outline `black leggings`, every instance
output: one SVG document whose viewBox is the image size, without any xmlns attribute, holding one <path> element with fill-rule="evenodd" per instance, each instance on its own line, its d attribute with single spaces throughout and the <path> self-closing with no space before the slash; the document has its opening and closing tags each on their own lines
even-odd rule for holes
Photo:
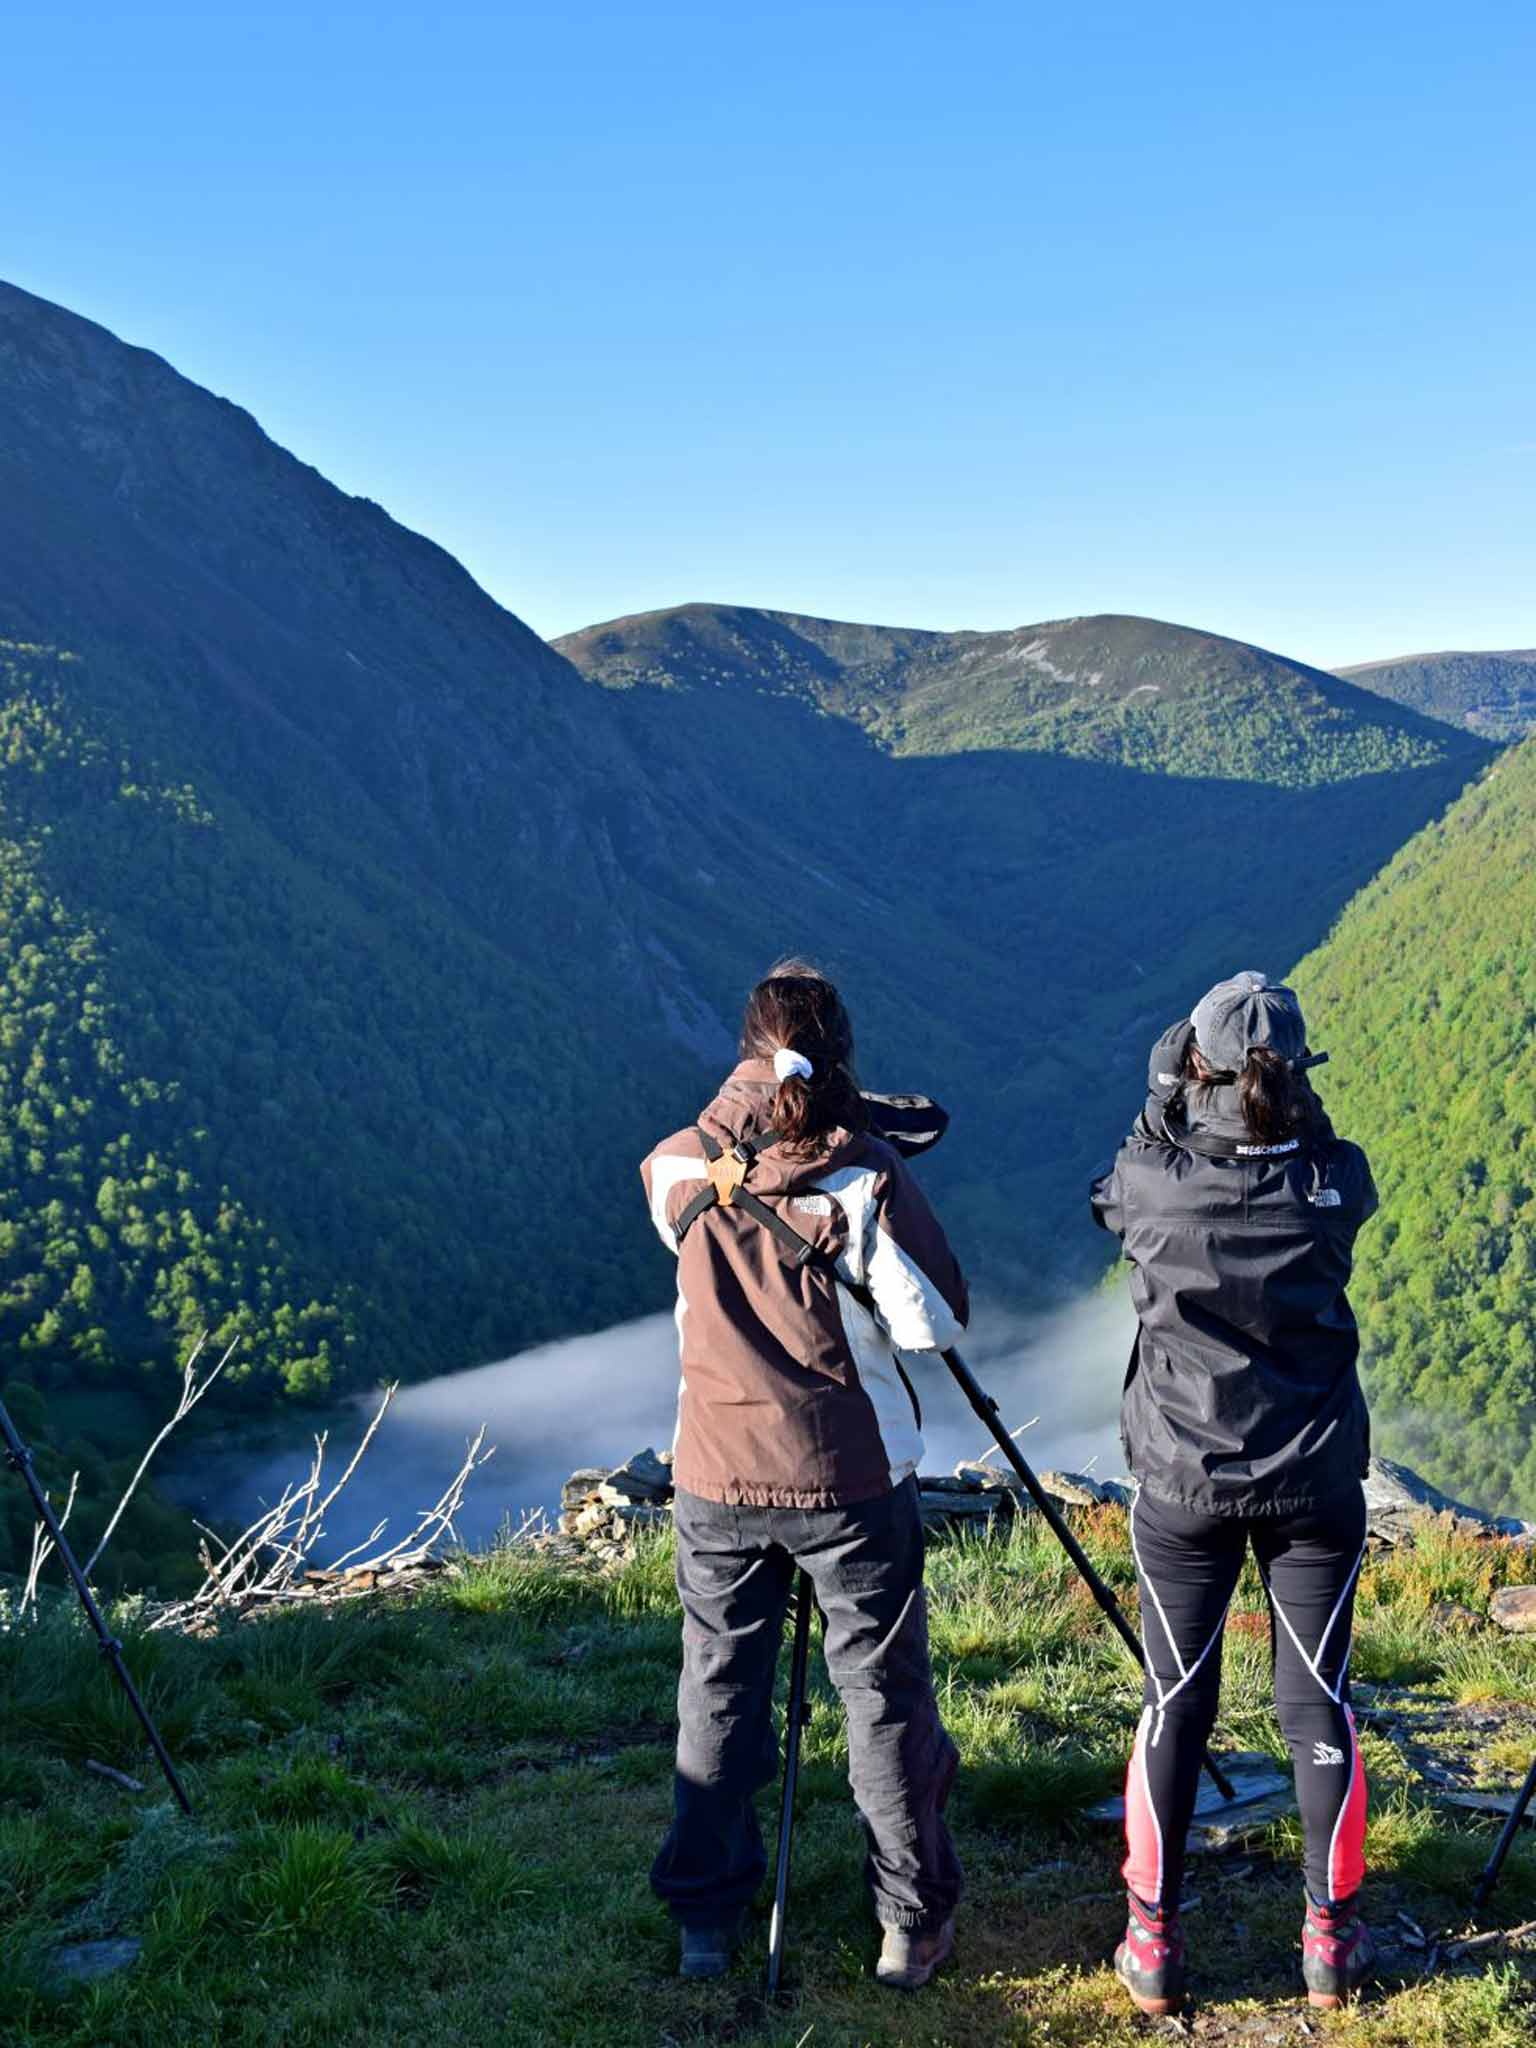
<svg viewBox="0 0 1536 2048">
<path fill-rule="evenodd" d="M 1310 1513 L 1286 1517 L 1202 1516 L 1139 1491 L 1130 1515 L 1139 1581 L 1147 1668 L 1143 1712 L 1127 1777 L 1125 1878 L 1130 1889 L 1152 1906 L 1178 1907 L 1187 1837 L 1197 1795 L 1202 1756 L 1215 1721 L 1220 1690 L 1220 1647 L 1228 1608 L 1250 1540 L 1269 1599 L 1277 1713 L 1293 1761 L 1303 1832 L 1306 1887 L 1317 1902 L 1345 1900 L 1362 1883 L 1366 1791 L 1347 1683 L 1355 1586 L 1365 1550 L 1364 1493 L 1354 1489 Z"/>
</svg>

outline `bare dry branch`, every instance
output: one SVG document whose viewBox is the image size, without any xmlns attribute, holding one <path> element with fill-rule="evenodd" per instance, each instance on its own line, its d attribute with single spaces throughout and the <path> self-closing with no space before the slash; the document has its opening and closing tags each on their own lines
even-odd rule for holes
<svg viewBox="0 0 1536 2048">
<path fill-rule="evenodd" d="M 305 1597 L 314 1590 L 305 1580 L 315 1566 L 315 1551 L 324 1534 L 327 1514 L 369 1449 L 397 1390 L 388 1386 L 338 1479 L 327 1488 L 323 1479 L 328 1437 L 323 1433 L 315 1437 L 313 1454 L 303 1477 L 288 1484 L 279 1499 L 229 1543 L 201 1524 L 199 1554 L 206 1576 L 191 1599 L 162 1610 L 149 1625 L 155 1629 L 181 1626 L 197 1615 Z M 485 1448 L 484 1426 L 467 1445 L 464 1460 L 436 1501 L 421 1511 L 409 1533 L 382 1550 L 376 1549 L 388 1524 L 381 1520 L 364 1541 L 345 1552 L 325 1570 L 327 1579 L 348 1566 L 355 1575 L 384 1570 L 431 1554 L 436 1546 L 453 1536 L 469 1479 L 495 1452 Z"/>
<path fill-rule="evenodd" d="M 44 1523 L 40 1521 L 34 1525 L 30 1563 L 20 1599 L 19 1612 L 24 1615 L 29 1605 L 35 1610 L 38 1597 L 40 1572 L 55 1549 L 54 1539 L 46 1532 Z M 57 1519 L 61 1532 L 67 1524 L 77 1496 L 79 1475 L 77 1471 L 72 1474 L 65 1504 Z"/>
<path fill-rule="evenodd" d="M 1486 1931 L 1454 1942 L 1444 1947 L 1441 1952 L 1445 1959 L 1457 1959 L 1471 1951 L 1499 1943 L 1520 1941 L 1536 1933 L 1536 1920 L 1528 1920 L 1514 1926 Z"/>
<path fill-rule="evenodd" d="M 236 1343 L 231 1343 L 219 1361 L 200 1383 L 195 1378 L 195 1367 L 209 1339 L 205 1331 L 198 1339 L 184 1364 L 181 1393 L 175 1410 L 151 1441 L 96 1546 L 83 1568 L 88 1579 L 108 1546 L 122 1517 L 156 1454 L 171 1433 L 204 1396 L 219 1377 L 236 1349 Z"/>
<path fill-rule="evenodd" d="M 142 1782 L 115 1768 L 88 1757 L 84 1764 L 84 1769 L 114 1784 L 121 1789 L 133 1793 L 142 1793 L 145 1788 Z"/>
<path fill-rule="evenodd" d="M 467 1446 L 465 1459 L 436 1504 L 423 1512 L 409 1535 L 377 1557 L 365 1560 L 366 1568 L 380 1568 L 405 1555 L 428 1554 L 443 1537 L 455 1535 L 454 1520 L 462 1504 L 469 1478 L 494 1455 L 495 1446 L 481 1453 L 487 1426 L 482 1424 L 475 1437 Z"/>
<path fill-rule="evenodd" d="M 1001 1446 L 994 1442 L 976 1458 L 969 1462 L 979 1465 L 985 1465 L 990 1458 L 1001 1454 Z M 1014 1441 L 1036 1425 L 1040 1419 L 1038 1415 L 1031 1418 L 1009 1433 L 1010 1441 Z"/>
</svg>

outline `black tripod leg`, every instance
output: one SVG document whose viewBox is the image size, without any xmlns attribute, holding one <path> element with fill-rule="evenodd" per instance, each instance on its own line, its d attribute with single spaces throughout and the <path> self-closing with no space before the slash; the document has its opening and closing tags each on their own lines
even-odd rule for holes
<svg viewBox="0 0 1536 2048">
<path fill-rule="evenodd" d="M 986 1392 L 956 1349 L 943 1352 L 942 1357 L 981 1421 L 987 1426 L 1030 1498 L 1084 1580 L 1099 1607 L 1144 1670 L 1145 1660 L 1142 1642 L 1127 1620 L 1111 1588 L 1103 1581 L 1077 1539 L 1004 1428 L 997 1402 Z M 1203 1765 L 1223 1798 L 1233 1800 L 1236 1793 L 1229 1779 L 1207 1751 Z"/>
<path fill-rule="evenodd" d="M 1474 1913 L 1480 1912 L 1493 1892 L 1508 1853 L 1524 1816 L 1536 1792 L 1536 1757 L 1533 1758 L 1524 1782 L 1476 1888 L 1472 1903 Z"/>
<path fill-rule="evenodd" d="M 4 1405 L 0 1402 L 0 1433 L 4 1438 L 9 1463 L 20 1473 L 32 1496 L 39 1516 L 65 1565 L 101 1646 L 139 1721 L 164 1774 L 184 1813 L 191 1815 L 191 1803 L 164 1744 L 124 1662 L 121 1643 L 110 1630 L 33 1467 L 32 1454 L 17 1433 Z"/>
<path fill-rule="evenodd" d="M 767 1996 L 776 1997 L 780 1988 L 786 1927 L 787 1902 L 794 1810 L 802 1732 L 809 1715 L 807 1695 L 811 1625 L 814 1609 L 814 1593 L 808 1574 L 801 1568 L 796 1579 L 795 1616 L 786 1725 L 784 1767 L 772 1913 L 770 1924 L 765 1986 Z"/>
</svg>

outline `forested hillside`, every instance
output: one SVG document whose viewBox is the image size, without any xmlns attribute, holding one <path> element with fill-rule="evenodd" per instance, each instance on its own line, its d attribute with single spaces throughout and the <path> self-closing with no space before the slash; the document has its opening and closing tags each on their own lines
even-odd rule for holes
<svg viewBox="0 0 1536 2048">
<path fill-rule="evenodd" d="M 957 1114 L 931 1180 L 982 1284 L 1027 1297 L 1094 1256 L 1080 1216 L 1081 1179 L 1133 1106 L 1147 1041 L 1191 991 L 1240 960 L 1284 961 L 1313 945 L 1354 890 L 1488 758 L 1481 743 L 1258 651 L 1141 621 L 1085 621 L 1017 676 L 976 662 L 790 689 L 747 665 L 738 688 L 681 668 L 651 688 L 599 688 L 484 594 L 449 556 L 276 448 L 248 416 L 86 321 L 0 286 L 0 866 L 7 912 L 0 966 L 0 1340 L 49 1394 L 159 1381 L 194 1327 L 243 1338 L 232 1390 L 252 1402 L 463 1365 L 661 1305 L 670 1282 L 638 1204 L 633 1164 L 658 1133 L 687 1118 L 730 1055 L 741 992 L 779 951 L 812 950 L 846 981 L 871 1082 L 933 1089 Z M 1051 684 L 1039 720 L 1021 710 L 1030 674 Z M 925 637 L 826 627 L 876 648 Z"/>
<path fill-rule="evenodd" d="M 1331 675 L 1246 643 L 1150 619 L 1109 615 L 1045 622 L 1005 632 L 925 632 L 858 625 L 746 608 L 695 604 L 597 625 L 554 643 L 584 672 L 611 688 L 713 688 L 791 698 L 853 720 L 898 755 L 925 755 L 1004 750 L 1080 758 L 1172 774 L 1302 788 L 1444 760 L 1444 730 L 1400 715 Z"/>
<path fill-rule="evenodd" d="M 1536 1513 L 1536 886 L 1536 741 L 1509 752 L 1438 822 L 1415 838 L 1346 912 L 1329 942 L 1304 962 L 1295 977 L 1333 1059 L 1323 1078 L 1334 1118 L 1370 1152 L 1383 1195 L 1382 1215 L 1363 1236 L 1354 1301 L 1366 1334 L 1366 1361 L 1383 1446 L 1430 1469 L 1441 1484 L 1527 1515 Z"/>
<path fill-rule="evenodd" d="M 1536 729 L 1536 649 L 1491 652 L 1455 651 L 1415 655 L 1340 669 L 1337 675 L 1412 709 L 1497 740 L 1513 740 Z"/>
</svg>

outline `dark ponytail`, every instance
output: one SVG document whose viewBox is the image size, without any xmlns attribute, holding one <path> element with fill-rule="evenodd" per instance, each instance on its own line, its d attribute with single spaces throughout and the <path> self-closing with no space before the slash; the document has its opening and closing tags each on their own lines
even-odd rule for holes
<svg viewBox="0 0 1536 2048">
<path fill-rule="evenodd" d="M 853 1069 L 853 1034 L 848 1014 L 834 985 L 814 967 L 796 958 L 778 962 L 750 993 L 739 1046 L 743 1058 L 772 1060 L 781 1048 L 800 1053 L 812 1064 L 811 1076 L 790 1075 L 778 1083 L 771 1114 L 772 1126 L 788 1150 L 806 1150 L 832 1128 L 862 1129 L 868 1121 Z"/>
<path fill-rule="evenodd" d="M 1280 1144 L 1310 1136 L 1318 1125 L 1321 1107 L 1305 1073 L 1297 1073 L 1289 1061 L 1266 1046 L 1252 1047 L 1236 1079 L 1240 1110 L 1249 1135 L 1259 1144 Z M 1198 1102 L 1206 1100 L 1222 1079 L 1209 1066 L 1192 1041 L 1186 1058 L 1185 1077 Z"/>
</svg>

